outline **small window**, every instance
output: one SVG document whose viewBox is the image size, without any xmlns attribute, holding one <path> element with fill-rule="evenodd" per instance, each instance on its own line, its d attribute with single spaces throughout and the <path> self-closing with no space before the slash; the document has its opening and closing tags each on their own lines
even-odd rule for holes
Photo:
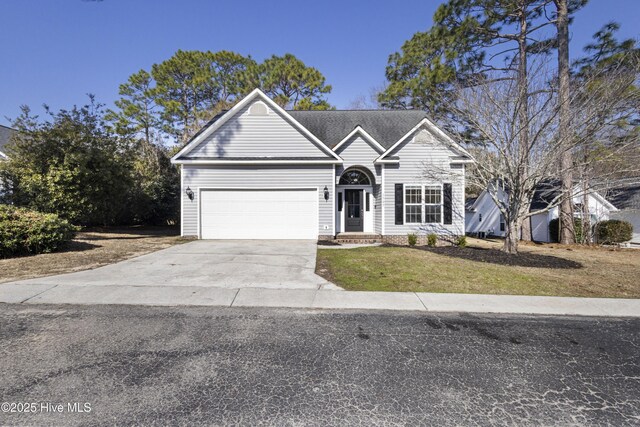
<svg viewBox="0 0 640 427">
<path fill-rule="evenodd" d="M 405 185 L 405 223 L 421 223 L 422 219 L 422 187 L 413 185 Z"/>
<path fill-rule="evenodd" d="M 366 211 L 370 211 L 370 193 L 368 192 L 366 192 L 365 202 L 366 206 Z"/>
<path fill-rule="evenodd" d="M 482 215 L 480 212 L 478 215 L 478 221 L 479 223 L 482 222 Z"/>
<path fill-rule="evenodd" d="M 505 230 L 505 222 L 504 215 L 502 214 L 500 214 L 500 219 L 499 228 L 501 232 L 504 232 Z"/>
</svg>

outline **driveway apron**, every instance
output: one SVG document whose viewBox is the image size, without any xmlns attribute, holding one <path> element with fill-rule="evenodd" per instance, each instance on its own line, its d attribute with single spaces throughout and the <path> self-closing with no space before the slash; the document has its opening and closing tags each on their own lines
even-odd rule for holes
<svg viewBox="0 0 640 427">
<path fill-rule="evenodd" d="M 186 286 L 215 287 L 232 289 L 247 288 L 295 289 L 316 289 L 335 286 L 315 273 L 317 245 L 315 241 L 307 240 L 198 240 L 95 269 L 16 282 L 22 284 L 65 285 L 117 285 L 140 286 Z"/>
</svg>

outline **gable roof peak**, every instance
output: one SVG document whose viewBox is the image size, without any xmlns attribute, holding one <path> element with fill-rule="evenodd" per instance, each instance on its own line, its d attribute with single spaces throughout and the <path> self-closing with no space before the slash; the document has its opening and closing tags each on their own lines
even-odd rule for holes
<svg viewBox="0 0 640 427">
<path fill-rule="evenodd" d="M 197 147 L 206 138 L 235 116 L 255 99 L 259 98 L 272 110 L 289 122 L 295 128 L 304 135 L 312 142 L 317 145 L 319 149 L 325 152 L 334 161 L 340 162 L 343 160 L 330 149 L 319 139 L 303 125 L 300 123 L 285 110 L 258 88 L 252 91 L 229 110 L 221 115 L 217 120 L 213 120 L 190 139 L 188 143 L 177 153 L 171 159 L 171 163 L 183 163 L 182 159 L 191 151 Z"/>
</svg>

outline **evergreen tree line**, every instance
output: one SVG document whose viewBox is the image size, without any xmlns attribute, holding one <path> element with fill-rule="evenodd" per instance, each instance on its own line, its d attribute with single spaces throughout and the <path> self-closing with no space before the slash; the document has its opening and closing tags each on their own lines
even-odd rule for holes
<svg viewBox="0 0 640 427">
<path fill-rule="evenodd" d="M 324 96 L 332 90 L 318 69 L 307 66 L 293 55 L 273 56 L 260 63 L 236 53 L 226 52 L 178 51 L 169 59 L 132 75 L 120 87 L 115 109 L 107 109 L 90 95 L 87 105 L 53 111 L 45 105 L 44 117 L 34 116 L 28 106 L 23 106 L 19 117 L 12 122 L 17 131 L 6 150 L 10 160 L 0 163 L 0 202 L 56 214 L 78 225 L 173 224 L 179 222 L 179 172 L 170 162 L 171 156 L 214 115 L 229 108 L 257 86 L 283 107 L 301 109 L 331 109 Z"/>
</svg>

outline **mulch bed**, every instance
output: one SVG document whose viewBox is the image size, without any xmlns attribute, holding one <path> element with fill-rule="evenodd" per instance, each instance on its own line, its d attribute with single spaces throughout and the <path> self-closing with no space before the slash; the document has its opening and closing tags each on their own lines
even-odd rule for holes
<svg viewBox="0 0 640 427">
<path fill-rule="evenodd" d="M 436 247 L 422 246 L 416 246 L 410 249 L 431 252 L 435 254 L 479 262 L 489 263 L 508 266 L 513 266 L 556 269 L 577 269 L 583 267 L 581 263 L 563 258 L 547 255 L 536 254 L 527 252 L 521 252 L 517 254 L 509 254 L 500 250 L 492 249 L 468 247 L 463 248 L 455 246 L 440 246 Z M 386 244 L 382 246 L 395 247 L 407 247 L 403 246 Z"/>
</svg>

